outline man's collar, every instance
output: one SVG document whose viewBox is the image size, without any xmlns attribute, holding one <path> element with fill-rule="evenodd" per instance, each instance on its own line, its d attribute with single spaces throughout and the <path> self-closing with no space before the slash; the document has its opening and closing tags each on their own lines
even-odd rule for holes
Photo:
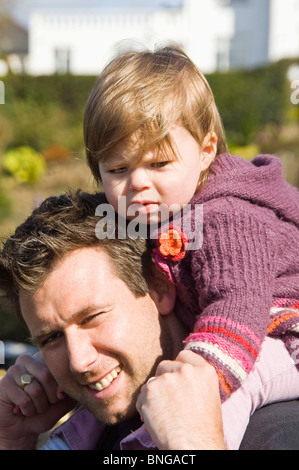
<svg viewBox="0 0 299 470">
<path fill-rule="evenodd" d="M 98 444 L 104 436 L 107 427 L 104 423 L 100 423 L 85 407 L 81 407 L 76 410 L 69 419 L 51 432 L 50 437 L 58 437 L 66 441 L 72 450 L 94 450 L 98 448 Z M 157 449 L 146 429 L 144 425 L 133 432 L 128 431 L 128 435 L 124 437 L 120 444 L 121 450 L 142 450 Z"/>
</svg>

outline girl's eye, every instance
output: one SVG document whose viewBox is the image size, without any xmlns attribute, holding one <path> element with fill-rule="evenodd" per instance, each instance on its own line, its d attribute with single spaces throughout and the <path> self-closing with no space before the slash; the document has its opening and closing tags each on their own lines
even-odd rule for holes
<svg viewBox="0 0 299 470">
<path fill-rule="evenodd" d="M 150 165 L 154 168 L 162 168 L 166 166 L 166 165 L 170 163 L 169 161 L 157 161 L 159 162 L 155 162 Z"/>
<path fill-rule="evenodd" d="M 109 173 L 112 174 L 121 174 L 127 171 L 127 167 L 120 167 L 122 168 L 117 168 L 109 170 Z"/>
</svg>

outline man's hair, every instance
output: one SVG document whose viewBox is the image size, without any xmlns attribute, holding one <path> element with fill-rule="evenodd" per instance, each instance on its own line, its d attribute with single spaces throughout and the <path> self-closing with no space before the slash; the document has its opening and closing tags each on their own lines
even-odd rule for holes
<svg viewBox="0 0 299 470">
<path fill-rule="evenodd" d="M 127 143 L 134 134 L 138 137 L 141 154 L 155 147 L 159 148 L 165 158 L 167 150 L 171 149 L 175 154 L 168 135 L 172 127 L 177 124 L 184 126 L 196 141 L 201 145 L 205 136 L 210 132 L 215 132 L 218 138 L 217 154 L 227 152 L 225 135 L 221 119 L 215 103 L 213 94 L 207 80 L 197 67 L 179 47 L 164 47 L 155 51 L 127 52 L 115 57 L 104 69 L 97 80 L 86 103 L 84 119 L 84 134 L 87 162 L 97 182 L 101 181 L 99 163 L 108 159 L 117 145 L 123 142 Z"/>
<path fill-rule="evenodd" d="M 0 252 L 0 287 L 7 299 L 11 301 L 20 313 L 18 299 L 20 291 L 33 292 L 41 286 L 48 275 L 67 254 L 77 249 L 89 247 L 103 249 L 110 258 L 116 275 L 125 282 L 132 292 L 138 297 L 146 295 L 148 291 L 148 286 L 145 280 L 150 269 L 150 257 L 146 249 L 146 240 L 141 238 L 133 239 L 118 239 L 116 226 L 115 238 L 99 240 L 96 236 L 95 229 L 100 218 L 94 214 L 97 206 L 107 202 L 103 193 L 91 194 L 78 191 L 55 197 L 48 197 L 27 219 L 4 244 Z"/>
</svg>

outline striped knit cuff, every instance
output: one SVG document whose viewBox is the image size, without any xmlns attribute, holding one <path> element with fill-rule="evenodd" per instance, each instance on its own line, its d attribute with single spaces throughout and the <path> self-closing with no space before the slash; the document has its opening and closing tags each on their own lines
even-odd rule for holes
<svg viewBox="0 0 299 470">
<path fill-rule="evenodd" d="M 281 298 L 277 298 L 274 302 L 272 307 L 270 311 L 270 322 L 267 333 L 271 335 L 281 336 L 287 333 L 299 333 L 299 301 L 295 299 Z"/>
<path fill-rule="evenodd" d="M 215 367 L 219 379 L 221 399 L 224 401 L 229 397 L 231 393 L 239 388 L 246 379 L 248 374 L 252 369 L 261 347 L 261 340 L 250 330 L 245 326 L 226 318 L 216 317 L 208 317 L 198 321 L 196 325 L 196 331 L 188 336 L 185 342 L 185 348 L 193 351 L 199 354 Z"/>
</svg>

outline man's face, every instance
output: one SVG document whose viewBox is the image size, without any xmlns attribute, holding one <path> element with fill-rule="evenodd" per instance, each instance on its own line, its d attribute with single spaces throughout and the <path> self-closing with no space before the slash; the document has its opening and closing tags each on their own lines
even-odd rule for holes
<svg viewBox="0 0 299 470">
<path fill-rule="evenodd" d="M 85 248 L 75 251 L 65 257 L 48 276 L 44 284 L 33 294 L 21 294 L 20 299 L 22 313 L 33 337 L 36 341 L 50 370 L 64 391 L 92 412 L 99 421 L 111 424 L 130 418 L 136 413 L 135 405 L 141 385 L 154 373 L 158 363 L 163 359 L 172 359 L 171 332 L 160 324 L 165 317 L 161 317 L 151 296 L 136 298 L 123 281 L 114 274 L 112 266 L 106 253 L 92 248 Z"/>
</svg>

